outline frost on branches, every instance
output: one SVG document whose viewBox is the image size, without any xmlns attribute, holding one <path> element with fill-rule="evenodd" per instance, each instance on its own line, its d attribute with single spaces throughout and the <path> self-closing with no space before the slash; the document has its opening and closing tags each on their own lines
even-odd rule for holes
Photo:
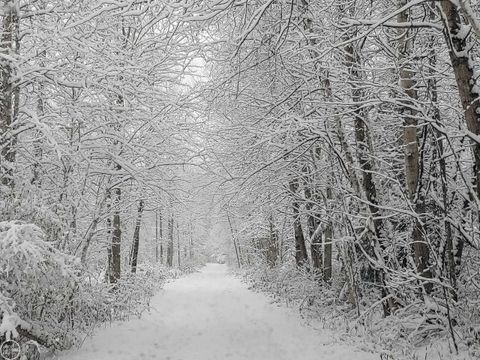
<svg viewBox="0 0 480 360">
<path fill-rule="evenodd" d="M 161 285 L 167 273 L 157 270 L 124 278 L 114 288 L 108 284 L 90 280 L 86 269 L 82 268 L 78 260 L 55 249 L 47 240 L 39 227 L 17 221 L 0 222 L 0 288 L 0 343 L 11 338 L 24 343 L 33 341 L 42 346 L 54 349 L 66 349 L 77 343 L 99 323 L 127 317 L 131 315 L 138 315 L 148 306 L 148 302 L 156 286 Z"/>
<path fill-rule="evenodd" d="M 78 271 L 74 259 L 54 249 L 44 238 L 42 230 L 33 224 L 27 224 L 17 221 L 0 222 L 0 251 L 2 255 L 0 262 L 0 314 L 1 318 L 0 333 L 0 338 L 9 339 L 23 337 L 33 339 L 40 342 L 44 345 L 51 346 L 62 341 L 62 326 L 58 326 L 71 314 L 71 300 L 78 287 Z"/>
</svg>

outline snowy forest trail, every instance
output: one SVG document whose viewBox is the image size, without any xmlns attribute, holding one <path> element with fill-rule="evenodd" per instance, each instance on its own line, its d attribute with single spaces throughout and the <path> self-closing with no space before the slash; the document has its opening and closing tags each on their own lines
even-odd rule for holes
<svg viewBox="0 0 480 360">
<path fill-rule="evenodd" d="M 378 359 L 378 355 L 359 351 L 346 344 L 334 342 L 327 332 L 322 333 L 303 325 L 300 318 L 292 311 L 271 304 L 266 296 L 252 292 L 239 280 L 228 274 L 226 265 L 209 264 L 199 272 L 169 283 L 152 299 L 150 312 L 144 314 L 141 319 L 136 319 L 99 329 L 93 337 L 87 339 L 81 349 L 67 352 L 60 355 L 61 360 L 122 360 L 145 359 L 180 360 L 224 360 L 229 359 L 270 360 L 339 360 L 348 359 L 363 360 Z"/>
</svg>

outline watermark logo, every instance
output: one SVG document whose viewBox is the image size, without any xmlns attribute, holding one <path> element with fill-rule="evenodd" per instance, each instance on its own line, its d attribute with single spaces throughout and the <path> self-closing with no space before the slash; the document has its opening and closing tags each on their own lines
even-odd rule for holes
<svg viewBox="0 0 480 360">
<path fill-rule="evenodd" d="M 18 360 L 21 354 L 21 347 L 19 343 L 13 340 L 8 340 L 0 344 L 0 358 L 6 360 Z"/>
</svg>

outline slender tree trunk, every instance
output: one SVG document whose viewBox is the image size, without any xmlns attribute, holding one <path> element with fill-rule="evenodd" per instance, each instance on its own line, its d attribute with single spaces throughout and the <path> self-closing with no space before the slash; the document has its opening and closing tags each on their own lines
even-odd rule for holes
<svg viewBox="0 0 480 360">
<path fill-rule="evenodd" d="M 163 219 L 162 212 L 160 209 L 159 216 L 159 239 L 160 243 L 159 247 L 160 253 L 160 263 L 163 264 L 164 262 L 164 244 L 163 225 Z"/>
<path fill-rule="evenodd" d="M 179 224 L 178 220 L 176 224 L 177 234 L 177 260 L 178 268 L 182 267 L 181 266 L 181 252 L 180 235 Z"/>
<path fill-rule="evenodd" d="M 267 262 L 271 267 L 275 266 L 278 260 L 278 233 L 275 227 L 274 219 L 272 214 L 270 214 L 269 221 L 269 233 L 267 251 Z"/>
<path fill-rule="evenodd" d="M 314 202 L 316 197 L 312 193 L 312 188 L 314 188 L 313 182 L 311 179 L 312 175 L 308 174 L 306 178 L 306 183 L 304 191 L 306 200 L 307 220 L 307 225 L 308 233 L 310 241 L 310 248 L 312 263 L 313 268 L 321 270 L 322 268 L 322 239 L 321 232 L 317 229 L 321 224 L 319 219 L 319 215 L 314 210 L 316 207 Z"/>
<path fill-rule="evenodd" d="M 111 259 L 111 268 L 109 272 L 110 276 L 110 283 L 114 284 L 120 279 L 121 271 L 121 233 L 122 235 L 121 226 L 120 206 L 121 194 L 121 189 L 117 187 L 113 189 L 113 205 L 114 211 L 112 225 Z"/>
<path fill-rule="evenodd" d="M 0 162 L 0 174 L 1 184 L 13 189 L 14 185 L 13 171 L 16 155 L 15 144 L 16 146 L 16 137 L 13 133 L 13 129 L 15 117 L 15 113 L 18 113 L 18 88 L 13 84 L 13 80 L 15 69 L 11 59 L 15 57 L 17 51 L 19 19 L 15 2 L 10 0 L 2 0 L 2 32 L 0 40 L 0 53 L 7 58 L 0 57 Z"/>
<path fill-rule="evenodd" d="M 84 237 L 85 239 L 81 253 L 80 257 L 82 265 L 86 265 L 87 261 L 87 254 L 94 236 L 97 230 L 98 224 L 101 220 L 101 216 L 105 203 L 107 203 L 107 210 L 110 211 L 110 193 L 108 190 L 101 198 L 101 200 L 98 205 L 98 210 L 95 210 L 93 216 L 92 221 L 87 232 Z M 70 225 L 69 234 L 65 235 L 65 240 L 60 248 L 63 252 L 66 245 L 67 238 L 70 233 L 75 234 L 76 232 L 76 215 L 75 213 L 73 219 Z M 110 224 L 107 224 L 107 231 L 109 234 L 110 228 Z M 99 191 L 97 191 L 97 197 L 100 197 L 100 185 L 99 187 Z M 72 211 L 76 211 L 77 207 L 73 207 Z"/>
<path fill-rule="evenodd" d="M 370 234 L 373 238 L 366 237 L 362 244 L 358 244 L 362 246 L 367 254 L 378 262 L 384 263 L 386 255 L 384 253 L 385 246 L 383 243 L 385 234 L 379 206 L 378 194 L 373 177 L 373 164 L 371 156 L 372 149 L 369 146 L 369 140 L 370 136 L 367 121 L 367 113 L 361 104 L 365 96 L 361 87 L 363 80 L 361 64 L 361 59 L 357 49 L 354 47 L 355 43 L 350 43 L 344 48 L 345 56 L 345 65 L 348 71 L 352 100 L 355 107 L 353 111 L 354 115 L 354 131 L 357 149 L 357 154 L 362 174 L 362 184 L 373 225 L 373 233 Z M 376 269 L 373 264 L 369 264 L 369 270 L 367 274 L 367 279 L 380 285 L 382 299 L 388 296 L 389 290 L 387 287 L 386 276 L 385 272 L 380 269 Z M 382 303 L 385 316 L 390 315 L 397 306 L 392 298 Z M 355 2 L 349 10 L 352 14 L 355 12 Z M 343 4 L 338 8 L 343 12 Z"/>
<path fill-rule="evenodd" d="M 383 226 L 378 205 L 378 200 L 376 186 L 373 177 L 373 163 L 371 157 L 371 150 L 368 143 L 369 131 L 366 121 L 367 114 L 360 105 L 355 105 L 354 114 L 354 131 L 356 143 L 357 154 L 361 170 L 363 188 L 370 213 L 373 218 L 373 223 L 375 230 L 375 236 L 379 237 Z M 359 104 L 363 100 L 364 96 L 359 84 L 362 80 L 360 72 L 360 59 L 353 46 L 349 45 L 345 48 L 346 58 L 346 65 L 349 71 L 351 85 L 352 99 L 355 104 Z"/>
<path fill-rule="evenodd" d="M 174 222 L 173 215 L 170 215 L 170 217 L 168 221 L 168 237 L 167 254 L 166 263 L 167 261 L 167 266 L 171 267 L 173 266 L 174 246 Z"/>
<path fill-rule="evenodd" d="M 194 249 L 193 229 L 193 225 L 191 221 L 190 222 L 190 226 L 189 243 L 189 257 L 190 261 L 193 261 L 195 252 Z"/>
<path fill-rule="evenodd" d="M 226 212 L 229 225 L 231 233 L 232 239 L 236 257 L 237 263 L 238 268 L 241 268 L 241 264 L 239 250 L 236 238 L 236 233 L 234 230 L 232 222 L 228 210 Z"/>
<path fill-rule="evenodd" d="M 83 246 L 81 254 L 81 263 L 86 266 L 87 258 L 87 254 L 92 240 L 95 234 L 100 219 L 99 215 L 94 215 L 94 217 L 90 226 L 90 229 L 86 237 L 84 246 Z"/>
<path fill-rule="evenodd" d="M 36 135 L 38 138 L 34 140 L 33 146 L 34 150 L 33 152 L 35 161 L 33 165 L 31 184 L 39 187 L 41 186 L 40 171 L 40 166 L 42 159 L 43 155 L 42 142 L 41 138 L 42 134 L 39 130 L 36 130 Z M 44 93 L 44 84 L 41 79 L 38 84 L 37 105 L 37 116 L 40 122 L 43 117 L 45 112 Z M 42 58 L 46 58 L 46 51 L 44 50 L 38 55 Z M 45 65 L 43 61 L 41 61 L 40 66 L 44 67 Z"/>
<path fill-rule="evenodd" d="M 155 212 L 155 262 L 158 263 L 159 263 L 160 259 L 159 244 L 160 246 L 159 233 L 159 213 L 158 208 Z"/>
<path fill-rule="evenodd" d="M 452 65 L 465 118 L 468 130 L 475 136 L 480 135 L 480 96 L 477 83 L 477 78 L 473 68 L 474 61 L 472 57 L 472 48 L 470 45 L 471 40 L 469 31 L 463 31 L 466 25 L 462 20 L 459 7 L 452 1 L 443 0 L 437 3 L 441 8 L 445 17 L 445 28 L 444 32 L 446 41 L 450 50 L 449 54 Z M 472 202 L 476 202 L 480 197 L 480 142 L 478 138 L 472 139 L 472 150 L 474 163 L 473 170 L 473 185 L 475 193 L 471 194 L 472 198 Z M 473 197 L 476 197 L 475 201 Z"/>
<path fill-rule="evenodd" d="M 323 278 L 325 282 L 330 282 L 332 277 L 332 257 L 333 225 L 331 220 L 328 220 L 325 226 L 324 233 L 325 242 L 324 243 L 324 251 L 323 274 Z M 331 185 L 330 186 L 331 179 L 328 180 L 329 183 L 326 190 L 326 209 L 330 209 L 330 203 L 333 198 L 333 193 Z"/>
<path fill-rule="evenodd" d="M 140 234 L 142 215 L 144 208 L 144 201 L 140 200 L 138 205 L 138 209 L 136 222 L 133 239 L 131 255 L 130 259 L 131 271 L 132 273 L 136 273 L 138 260 L 138 255 L 140 238 Z"/>
<path fill-rule="evenodd" d="M 357 151 L 357 155 L 360 166 L 362 177 L 362 185 L 366 200 L 369 213 L 373 220 L 373 242 L 367 235 L 361 245 L 371 258 L 381 260 L 384 255 L 380 253 L 383 247 L 380 239 L 383 233 L 383 225 L 380 212 L 376 186 L 373 177 L 373 165 L 371 157 L 371 150 L 368 145 L 369 130 L 366 121 L 367 115 L 360 105 L 355 105 L 354 114 L 354 131 Z M 360 71 L 360 61 L 359 56 L 352 45 L 348 45 L 345 49 L 346 57 L 346 65 L 348 69 L 351 84 L 352 100 L 354 104 L 360 104 L 364 96 L 359 83 L 363 80 Z M 370 268 L 366 275 L 366 279 L 372 282 L 377 282 L 384 283 L 383 274 L 379 271 L 373 268 L 371 263 Z"/>
<path fill-rule="evenodd" d="M 473 167 L 472 171 L 473 177 L 472 181 L 474 192 L 469 194 L 470 198 L 470 205 L 466 200 L 462 210 L 462 221 L 465 223 L 469 207 L 473 205 L 473 209 L 477 212 L 477 217 L 480 222 L 480 216 L 478 213 L 478 204 L 480 197 L 480 140 L 477 135 L 480 135 L 480 95 L 478 89 L 477 76 L 474 71 L 473 66 L 474 62 L 472 54 L 472 49 L 470 35 L 470 31 L 463 31 L 467 25 L 463 22 L 460 13 L 460 9 L 453 2 L 444 0 L 437 4 L 443 12 L 445 25 L 444 34 L 449 50 L 449 54 L 455 77 L 467 127 L 471 134 L 477 138 L 471 138 L 473 161 Z M 456 272 L 455 267 L 460 265 L 463 252 L 464 239 L 460 235 L 452 238 L 452 242 L 449 246 L 449 252 L 451 280 L 456 282 Z"/>
<path fill-rule="evenodd" d="M 447 263 L 447 271 L 450 281 L 451 288 L 450 293 L 455 302 L 458 300 L 457 289 L 456 268 L 454 248 L 455 248 L 452 226 L 448 220 L 448 216 L 450 209 L 449 199 L 448 195 L 447 164 L 445 158 L 444 142 L 443 135 L 439 129 L 443 128 L 440 115 L 440 110 L 438 106 L 438 88 L 437 79 L 434 73 L 437 63 L 437 57 L 435 49 L 435 36 L 432 35 L 430 45 L 431 50 L 429 62 L 430 68 L 430 75 L 428 83 L 429 95 L 432 103 L 434 107 L 433 112 L 433 117 L 436 127 L 433 131 L 435 138 L 436 156 L 439 166 L 439 176 L 441 184 L 442 198 L 443 208 L 439 207 L 439 216 L 443 216 L 443 221 L 445 232 L 445 241 L 444 252 L 442 255 L 442 263 Z M 433 19 L 436 15 L 432 10 L 429 16 Z M 445 260 L 445 252 L 447 256 Z"/>
<path fill-rule="evenodd" d="M 163 244 L 163 222 L 162 211 L 161 209 L 157 209 L 155 213 L 156 229 L 155 255 L 156 262 L 162 264 L 163 264 L 163 251 L 164 253 Z"/>
<path fill-rule="evenodd" d="M 111 211 L 111 193 L 110 189 L 106 189 L 106 212 L 108 216 L 106 220 L 106 226 L 107 230 L 106 232 L 107 240 L 111 242 L 112 230 L 112 219 L 109 215 Z M 112 257 L 112 251 L 111 244 L 108 244 L 107 249 L 107 266 L 105 276 L 105 282 L 110 282 L 111 276 L 111 272 L 113 268 Z"/>
<path fill-rule="evenodd" d="M 300 216 L 300 206 L 298 200 L 296 200 L 297 192 L 299 187 L 299 183 L 298 179 L 292 179 L 289 184 L 289 188 L 293 198 L 292 200 L 293 218 L 294 224 L 293 222 L 295 241 L 295 258 L 297 266 L 302 266 L 308 263 L 308 256 L 305 244 L 305 240 L 301 223 Z"/>
<path fill-rule="evenodd" d="M 401 29 L 399 35 L 399 57 L 400 65 L 399 76 L 400 84 L 408 99 L 403 101 L 401 108 L 403 120 L 403 136 L 405 156 L 405 181 L 409 200 L 415 210 L 416 215 L 412 237 L 412 244 L 417 274 L 425 278 L 431 278 L 432 276 L 429 266 L 429 262 L 430 252 L 424 236 L 424 230 L 420 218 L 424 212 L 424 201 L 421 189 L 419 144 L 417 130 L 418 122 L 414 108 L 414 103 L 418 98 L 416 87 L 415 72 L 409 58 L 413 50 L 413 41 L 408 30 Z M 399 14 L 397 18 L 399 23 L 407 23 L 411 20 L 408 11 L 404 11 Z M 424 282 L 424 287 L 427 292 L 431 292 L 431 284 Z M 399 0 L 399 7 L 406 6 L 407 0 Z"/>
</svg>

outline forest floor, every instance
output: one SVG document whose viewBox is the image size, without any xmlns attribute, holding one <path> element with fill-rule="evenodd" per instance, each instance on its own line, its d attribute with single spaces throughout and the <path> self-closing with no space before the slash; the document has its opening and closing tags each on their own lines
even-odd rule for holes
<svg viewBox="0 0 480 360">
<path fill-rule="evenodd" d="M 56 359 L 69 360 L 118 360 L 151 359 L 174 360 L 234 360 L 238 359 L 259 360 L 292 360 L 296 359 L 309 360 L 319 359 L 324 360 L 379 360 L 379 354 L 368 353 L 357 349 L 351 345 L 337 340 L 328 330 L 319 331 L 304 325 L 297 312 L 278 305 L 272 304 L 266 296 L 250 291 L 242 281 L 229 274 L 226 265 L 209 264 L 200 271 L 167 284 L 151 301 L 151 310 L 138 319 L 116 323 L 97 330 L 93 337 L 87 338 L 82 347 L 60 354 Z"/>
</svg>

